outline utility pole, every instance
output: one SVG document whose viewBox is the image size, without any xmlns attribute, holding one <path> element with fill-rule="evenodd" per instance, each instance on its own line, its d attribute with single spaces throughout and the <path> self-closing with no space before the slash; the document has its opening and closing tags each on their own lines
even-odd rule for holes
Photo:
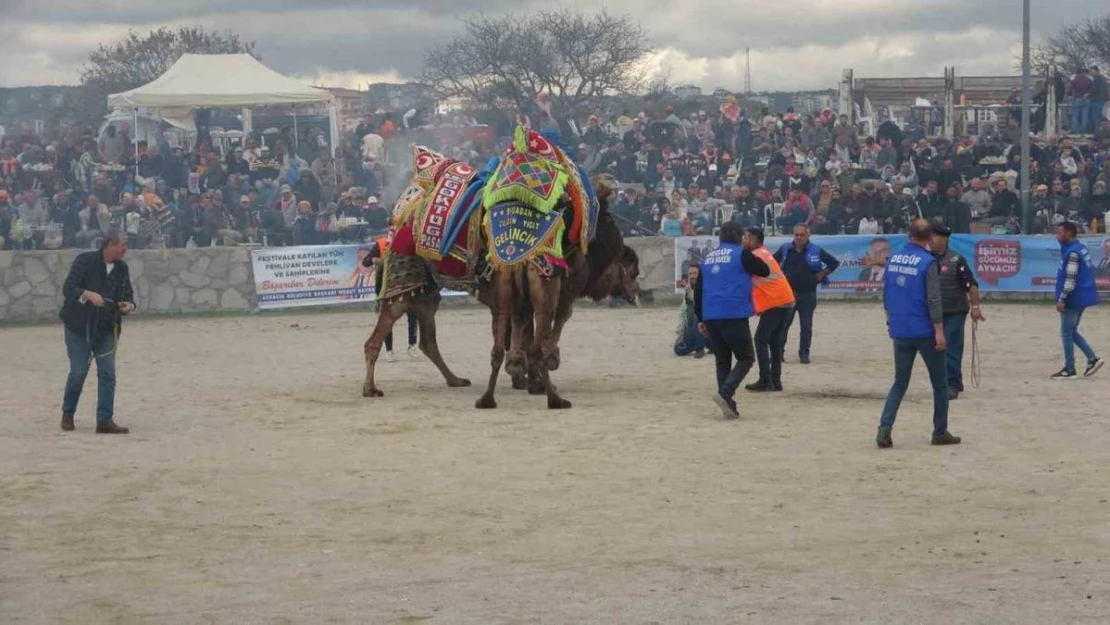
<svg viewBox="0 0 1110 625">
<path fill-rule="evenodd" d="M 1031 158 L 1030 131 L 1031 101 L 1030 74 L 1031 70 L 1030 63 L 1030 0 L 1023 0 L 1023 31 L 1022 54 L 1022 97 L 1021 150 L 1020 187 L 1022 207 L 1022 232 L 1026 234 L 1031 233 L 1032 217 L 1030 160 Z"/>
<path fill-rule="evenodd" d="M 744 88 L 745 96 L 750 96 L 752 92 L 751 75 L 750 47 L 746 49 L 746 66 Z"/>
</svg>

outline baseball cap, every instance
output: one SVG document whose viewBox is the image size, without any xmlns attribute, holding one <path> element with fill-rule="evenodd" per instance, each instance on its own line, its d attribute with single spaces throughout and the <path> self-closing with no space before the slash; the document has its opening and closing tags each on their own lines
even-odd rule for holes
<svg viewBox="0 0 1110 625">
<path fill-rule="evenodd" d="M 291 193 L 292 191 L 291 186 L 287 184 L 283 185 L 282 185 L 280 189 L 281 193 Z"/>
<path fill-rule="evenodd" d="M 244 195 L 239 198 L 240 203 L 241 202 L 250 202 L 250 200 L 249 196 L 245 195 Z"/>
<path fill-rule="evenodd" d="M 943 224 L 939 223 L 934 223 L 932 226 L 932 233 L 938 236 L 947 237 L 951 236 L 952 232 L 950 228 Z"/>
<path fill-rule="evenodd" d="M 377 204 L 379 201 L 377 197 L 375 196 L 370 196 L 366 199 L 369 204 Z"/>
</svg>

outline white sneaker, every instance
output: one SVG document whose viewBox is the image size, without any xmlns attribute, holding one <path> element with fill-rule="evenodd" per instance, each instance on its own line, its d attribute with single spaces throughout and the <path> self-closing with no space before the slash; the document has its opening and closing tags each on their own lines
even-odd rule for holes
<svg viewBox="0 0 1110 625">
<path fill-rule="evenodd" d="M 390 363 L 396 362 L 395 361 L 394 352 L 390 351 L 386 351 L 386 361 Z"/>
<path fill-rule="evenodd" d="M 419 350 L 415 345 L 410 345 L 407 351 L 409 359 L 418 359 L 421 355 Z"/>
</svg>

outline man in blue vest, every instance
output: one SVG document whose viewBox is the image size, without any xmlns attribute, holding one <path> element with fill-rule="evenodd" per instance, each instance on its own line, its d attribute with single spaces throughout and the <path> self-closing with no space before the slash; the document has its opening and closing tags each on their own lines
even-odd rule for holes
<svg viewBox="0 0 1110 625">
<path fill-rule="evenodd" d="M 798 224 L 793 229 L 793 243 L 784 243 L 774 255 L 795 294 L 796 301 L 795 314 L 791 314 L 787 327 L 787 334 L 792 326 L 795 316 L 799 317 L 800 325 L 799 360 L 801 364 L 809 364 L 811 347 L 814 315 L 817 304 L 817 296 L 816 291 L 819 284 L 827 284 L 827 277 L 839 268 L 840 262 L 829 253 L 810 241 L 810 233 L 807 224 Z"/>
<path fill-rule="evenodd" d="M 1077 226 L 1070 222 L 1063 222 L 1057 226 L 1056 238 L 1061 245 L 1061 263 L 1057 273 L 1055 290 L 1056 308 L 1060 315 L 1064 360 L 1064 368 L 1050 378 L 1058 380 L 1068 380 L 1077 378 L 1074 353 L 1075 346 L 1079 347 L 1087 359 L 1084 376 L 1089 377 L 1095 374 L 1104 363 L 1079 333 L 1078 326 L 1086 308 L 1097 305 L 1098 295 L 1096 286 L 1094 264 L 1085 245 L 1077 240 Z"/>
<path fill-rule="evenodd" d="M 943 325 L 943 309 L 939 273 L 933 254 L 927 249 L 932 231 L 932 225 L 925 219 L 917 219 L 910 226 L 908 243 L 888 260 L 884 277 L 883 299 L 889 333 L 894 343 L 895 378 L 884 405 L 876 440 L 879 448 L 893 447 L 891 432 L 901 403 L 907 390 L 916 356 L 920 354 L 927 368 L 933 391 L 933 445 L 958 445 L 962 440 L 947 431 L 948 401 L 945 359 L 946 340 Z"/>
<path fill-rule="evenodd" d="M 727 419 L 734 419 L 740 417 L 734 398 L 737 389 L 754 364 L 755 356 L 749 318 L 755 315 L 752 291 L 752 276 L 765 277 L 770 276 L 770 267 L 741 245 L 743 230 L 736 222 L 726 222 L 721 228 L 719 235 L 719 246 L 703 259 L 694 290 L 695 313 L 699 323 L 698 330 L 706 338 L 715 357 L 718 391 L 713 397 Z"/>
</svg>

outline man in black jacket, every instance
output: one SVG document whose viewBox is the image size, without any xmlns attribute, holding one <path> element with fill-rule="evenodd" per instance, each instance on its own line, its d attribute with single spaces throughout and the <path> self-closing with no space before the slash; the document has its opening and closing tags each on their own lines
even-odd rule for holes
<svg viewBox="0 0 1110 625">
<path fill-rule="evenodd" d="M 115 383 L 115 354 L 123 316 L 132 312 L 135 307 L 128 267 L 122 259 L 128 248 L 127 239 L 119 229 L 111 228 L 105 233 L 101 249 L 80 254 L 75 258 L 63 286 L 64 303 L 60 315 L 64 325 L 64 334 L 70 369 L 64 392 L 61 427 L 66 431 L 74 430 L 74 415 L 91 362 L 95 359 L 97 364 L 98 392 L 96 434 L 127 434 L 129 430 L 113 422 Z"/>
</svg>

